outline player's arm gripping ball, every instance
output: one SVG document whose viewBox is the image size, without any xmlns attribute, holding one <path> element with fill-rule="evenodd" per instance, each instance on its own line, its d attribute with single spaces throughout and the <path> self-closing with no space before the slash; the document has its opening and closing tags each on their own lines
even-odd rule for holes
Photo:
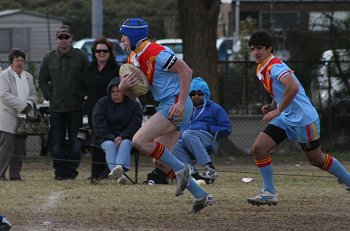
<svg viewBox="0 0 350 231">
<path fill-rule="evenodd" d="M 132 64 L 124 64 L 120 67 L 119 72 L 119 74 L 121 78 L 128 74 L 135 73 L 135 78 L 137 79 L 136 84 L 129 89 L 138 96 L 141 95 L 145 95 L 148 91 L 148 83 L 146 75 L 143 73 L 141 69 L 137 67 Z"/>
</svg>

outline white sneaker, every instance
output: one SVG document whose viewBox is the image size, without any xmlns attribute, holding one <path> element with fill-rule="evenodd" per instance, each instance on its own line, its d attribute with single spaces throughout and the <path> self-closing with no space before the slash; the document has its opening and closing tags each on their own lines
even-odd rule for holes
<svg viewBox="0 0 350 231">
<path fill-rule="evenodd" d="M 123 175 L 117 179 L 117 183 L 121 185 L 126 185 L 127 181 L 127 178 Z"/>
<path fill-rule="evenodd" d="M 191 213 L 197 213 L 203 209 L 204 208 L 208 206 L 211 206 L 213 203 L 213 199 L 212 195 L 208 194 L 206 194 L 206 196 L 202 198 L 198 199 L 195 200 L 193 207 L 191 211 Z"/>
<path fill-rule="evenodd" d="M 201 174 L 202 177 L 208 179 L 214 179 L 218 176 L 218 172 L 213 168 L 208 165 L 204 165 L 205 171 L 205 172 Z"/>
<path fill-rule="evenodd" d="M 272 205 L 276 205 L 278 204 L 278 200 L 277 193 L 273 194 L 267 191 L 262 191 L 260 194 L 252 198 L 247 199 L 247 202 L 250 204 L 259 206 L 262 205 L 267 205 L 271 206 Z"/>
<path fill-rule="evenodd" d="M 119 179 L 123 174 L 123 169 L 122 165 L 117 165 L 116 167 L 112 169 L 110 173 L 109 172 L 108 176 L 114 179 Z"/>
</svg>

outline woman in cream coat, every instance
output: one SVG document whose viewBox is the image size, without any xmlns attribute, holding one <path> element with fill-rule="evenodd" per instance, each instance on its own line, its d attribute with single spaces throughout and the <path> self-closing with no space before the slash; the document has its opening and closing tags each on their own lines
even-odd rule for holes
<svg viewBox="0 0 350 231">
<path fill-rule="evenodd" d="M 23 70 L 24 68 L 26 55 L 23 51 L 16 49 L 12 49 L 8 54 L 10 66 L 0 73 L 0 152 L 0 180 L 7 180 L 6 175 L 6 171 L 9 167 L 9 180 L 21 180 L 20 172 L 22 165 L 22 159 L 26 152 L 26 136 L 20 136 L 15 134 L 19 116 L 24 116 L 32 111 L 33 103 L 37 101 L 37 95 L 33 81 L 33 76 L 29 73 Z"/>
</svg>

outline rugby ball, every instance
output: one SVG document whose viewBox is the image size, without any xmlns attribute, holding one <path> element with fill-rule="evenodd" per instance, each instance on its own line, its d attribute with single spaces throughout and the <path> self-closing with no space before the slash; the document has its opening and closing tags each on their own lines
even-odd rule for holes
<svg viewBox="0 0 350 231">
<path fill-rule="evenodd" d="M 132 64 L 129 64 L 128 63 L 121 65 L 121 66 L 119 70 L 119 74 L 121 78 L 125 75 L 130 73 L 135 72 L 137 73 L 136 77 L 138 78 L 137 85 L 132 88 L 132 91 L 139 95 L 145 95 L 148 91 L 148 85 L 149 87 L 148 81 L 146 76 L 141 69 Z"/>
</svg>

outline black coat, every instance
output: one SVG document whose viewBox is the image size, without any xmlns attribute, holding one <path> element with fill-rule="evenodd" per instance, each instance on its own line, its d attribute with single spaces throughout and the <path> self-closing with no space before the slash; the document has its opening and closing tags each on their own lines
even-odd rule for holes
<svg viewBox="0 0 350 231">
<path fill-rule="evenodd" d="M 93 114 L 93 121 L 96 139 L 96 144 L 99 145 L 103 142 L 107 140 L 113 141 L 117 136 L 121 136 L 123 140 L 124 139 L 131 139 L 141 126 L 143 117 L 143 113 L 139 103 L 125 96 L 123 103 L 114 103 L 110 96 L 110 90 L 112 86 L 119 85 L 120 81 L 119 77 L 112 80 L 108 86 L 108 95 L 99 99 L 95 106 Z"/>
<path fill-rule="evenodd" d="M 105 67 L 100 72 L 97 68 L 97 61 L 92 61 L 89 66 L 87 74 L 85 78 L 85 83 L 87 90 L 88 99 L 85 102 L 85 113 L 91 115 L 94 107 L 97 101 L 101 98 L 107 95 L 107 88 L 110 81 L 114 78 L 119 76 L 118 71 L 119 73 L 119 67 L 115 62 L 108 61 Z"/>
</svg>

